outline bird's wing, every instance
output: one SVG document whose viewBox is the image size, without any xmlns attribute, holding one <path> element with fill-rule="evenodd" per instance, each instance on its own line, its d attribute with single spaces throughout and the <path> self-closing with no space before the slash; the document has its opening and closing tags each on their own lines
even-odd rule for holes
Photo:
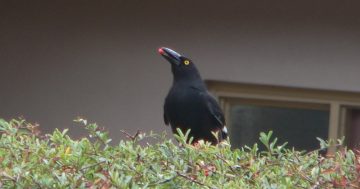
<svg viewBox="0 0 360 189">
<path fill-rule="evenodd" d="M 222 139 L 226 139 L 227 137 L 227 129 L 225 125 L 225 118 L 223 113 L 217 101 L 214 96 L 212 96 L 209 92 L 205 91 L 207 92 L 201 92 L 201 96 L 202 94 L 204 101 L 205 99 L 206 106 L 209 111 L 217 124 L 216 125 L 220 130 L 220 132 Z"/>
<path fill-rule="evenodd" d="M 217 122 L 220 128 L 222 128 L 225 124 L 225 120 L 224 115 L 218 104 L 217 100 L 211 94 L 207 92 L 202 92 L 205 94 L 201 94 L 205 97 L 206 104 L 209 111 Z"/>
</svg>

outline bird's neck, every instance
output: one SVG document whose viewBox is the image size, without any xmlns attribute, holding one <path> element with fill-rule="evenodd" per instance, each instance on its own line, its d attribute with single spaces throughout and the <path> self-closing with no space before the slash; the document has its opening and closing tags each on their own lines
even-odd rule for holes
<svg viewBox="0 0 360 189">
<path fill-rule="evenodd" d="M 183 70 L 172 67 L 172 70 L 174 81 L 181 81 L 202 80 L 200 74 L 198 70 L 194 67 L 188 70 Z"/>
<path fill-rule="evenodd" d="M 206 87 L 201 77 L 199 71 L 195 68 L 197 67 L 193 67 L 190 69 L 185 71 L 185 70 L 176 69 L 176 67 L 172 67 L 173 79 L 173 86 L 180 87 L 195 87 L 201 89 L 206 89 Z"/>
<path fill-rule="evenodd" d="M 200 75 L 198 74 L 186 74 L 182 73 L 180 74 L 174 74 L 174 78 L 173 76 L 174 81 L 177 81 L 182 82 L 182 81 L 186 82 L 193 81 L 202 81 L 202 79 Z"/>
<path fill-rule="evenodd" d="M 187 87 L 191 87 L 196 88 L 201 90 L 205 90 L 206 89 L 206 85 L 205 84 L 201 78 L 200 76 L 196 77 L 192 76 L 193 77 L 182 77 L 178 78 L 174 77 L 173 84 L 174 87 L 182 87 L 180 88 Z"/>
</svg>

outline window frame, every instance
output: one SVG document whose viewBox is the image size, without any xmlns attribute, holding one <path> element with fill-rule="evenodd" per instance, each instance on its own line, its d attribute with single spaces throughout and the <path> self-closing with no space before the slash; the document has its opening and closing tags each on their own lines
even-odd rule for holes
<svg viewBox="0 0 360 189">
<path fill-rule="evenodd" d="M 346 107 L 355 107 L 360 108 L 360 92 L 353 92 L 334 90 L 320 89 L 293 87 L 258 84 L 229 82 L 210 80 L 205 80 L 208 90 L 218 98 L 220 105 L 224 112 L 226 120 L 230 121 L 229 116 L 230 108 L 235 98 L 236 99 L 246 100 L 247 99 L 255 100 L 275 101 L 287 103 L 292 103 L 317 104 L 329 106 L 329 127 L 328 140 L 335 140 L 345 136 L 346 124 L 345 126 L 346 114 Z M 331 146 L 327 152 L 331 154 L 335 152 L 336 148 L 335 146 Z M 231 125 L 229 122 L 226 124 Z"/>
</svg>

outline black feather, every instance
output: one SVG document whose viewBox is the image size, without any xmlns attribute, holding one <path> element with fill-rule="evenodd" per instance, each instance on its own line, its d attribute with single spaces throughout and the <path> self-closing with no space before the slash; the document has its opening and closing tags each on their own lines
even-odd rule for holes
<svg viewBox="0 0 360 189">
<path fill-rule="evenodd" d="M 203 139 L 210 142 L 215 145 L 219 142 L 212 133 L 218 131 L 219 135 L 218 139 L 222 140 L 227 138 L 227 132 L 225 128 L 225 120 L 224 115 L 216 99 L 208 92 L 204 83 L 195 65 L 187 58 L 180 55 L 179 57 L 173 57 L 167 54 L 167 48 L 163 48 L 163 51 L 159 50 L 159 51 L 171 64 L 173 75 L 173 84 L 165 100 L 164 109 L 164 118 L 165 124 L 170 124 L 174 133 L 177 133 L 176 128 L 180 128 L 184 132 L 191 128 L 190 136 L 194 138 L 193 142 Z M 188 60 L 188 64 L 184 62 Z M 171 54 L 173 51 L 169 51 Z"/>
</svg>

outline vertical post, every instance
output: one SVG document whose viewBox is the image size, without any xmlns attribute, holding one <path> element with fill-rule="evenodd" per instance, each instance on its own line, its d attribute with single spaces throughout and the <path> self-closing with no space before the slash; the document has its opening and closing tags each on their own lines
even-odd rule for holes
<svg viewBox="0 0 360 189">
<path fill-rule="evenodd" d="M 348 120 L 348 115 L 349 117 L 348 112 L 349 112 L 347 107 L 345 107 L 341 106 L 340 108 L 339 129 L 338 138 L 341 138 L 345 136 L 346 134 L 346 127 Z"/>
<path fill-rule="evenodd" d="M 340 119 L 339 120 L 340 114 L 340 104 L 337 102 L 332 102 L 330 105 L 330 118 L 329 125 L 330 123 L 329 131 L 329 135 L 328 139 L 333 141 L 336 142 L 336 141 L 339 137 L 338 138 Z M 335 145 L 331 145 L 329 148 L 327 153 L 330 154 L 334 154 L 336 150 L 336 146 Z"/>
</svg>

